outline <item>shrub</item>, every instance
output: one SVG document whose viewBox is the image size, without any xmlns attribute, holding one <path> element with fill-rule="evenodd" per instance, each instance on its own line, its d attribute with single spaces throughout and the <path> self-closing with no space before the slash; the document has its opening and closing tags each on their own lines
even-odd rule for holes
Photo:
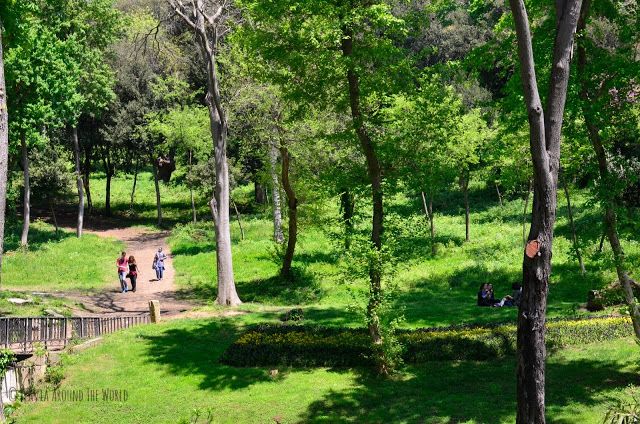
<svg viewBox="0 0 640 424">
<path fill-rule="evenodd" d="M 304 313 L 302 309 L 300 308 L 295 308 L 288 311 L 281 317 L 281 321 L 285 322 L 292 321 L 300 321 L 304 319 Z"/>
<path fill-rule="evenodd" d="M 222 354 L 221 361 L 226 364 L 237 366 L 265 366 L 276 365 L 309 367 L 318 366 L 353 366 L 372 365 L 370 338 L 365 328 L 351 329 L 298 325 L 260 325 L 247 330 Z M 458 326 L 446 328 L 430 328 L 397 331 L 396 335 L 398 342 L 404 346 L 403 360 L 407 362 L 414 363 L 437 360 L 488 360 L 514 355 L 516 350 L 516 326 L 512 324 L 488 326 Z M 614 339 L 632 335 L 631 319 L 624 317 L 595 317 L 597 318 L 554 320 L 547 322 L 547 346 L 551 350 L 566 346 Z"/>
</svg>

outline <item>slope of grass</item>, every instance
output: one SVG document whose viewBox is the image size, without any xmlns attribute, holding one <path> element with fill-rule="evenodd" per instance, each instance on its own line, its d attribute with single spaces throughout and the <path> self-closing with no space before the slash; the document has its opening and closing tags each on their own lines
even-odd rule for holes
<svg viewBox="0 0 640 424">
<path fill-rule="evenodd" d="M 398 287 L 395 302 L 396 307 L 404 309 L 406 325 L 412 327 L 515 320 L 516 308 L 478 308 L 475 304 L 476 293 L 481 283 L 493 283 L 497 296 L 509 295 L 512 283 L 520 281 L 523 251 L 522 228 L 522 200 L 516 199 L 499 206 L 483 190 L 472 192 L 471 242 L 464 242 L 464 219 L 461 203 L 454 192 L 440 200 L 435 218 L 437 254 L 432 254 L 428 226 L 417 200 L 399 196 L 389 199 L 387 209 L 389 220 L 386 231 L 395 241 L 395 254 L 398 264 L 393 280 Z M 366 294 L 367 281 L 346 272 L 344 252 L 335 236 L 341 232 L 337 224 L 315 225 L 308 215 L 302 227 L 294 261 L 297 272 L 294 281 L 284 281 L 278 275 L 279 265 L 271 237 L 272 225 L 268 216 L 244 217 L 245 240 L 241 240 L 238 224 L 233 222 L 232 231 L 235 275 L 239 294 L 244 301 L 266 305 L 305 305 L 309 316 L 326 324 L 361 324 L 348 307 L 354 303 L 352 294 Z M 572 244 L 565 203 L 561 199 L 554 243 L 553 271 L 548 310 L 551 317 L 583 314 L 579 306 L 586 301 L 588 290 L 600 288 L 616 279 L 610 251 L 606 245 L 602 253 L 598 253 L 600 211 L 587 203 L 587 197 L 578 192 L 572 199 L 580 245 L 588 272 L 584 276 L 580 274 Z M 215 248 L 212 224 L 177 226 L 170 241 L 174 255 L 178 286 L 183 288 L 184 295 L 212 301 L 215 297 Z M 628 236 L 624 246 L 632 273 L 640 264 L 640 244 Z M 368 226 L 367 212 L 365 208 L 358 220 L 358 231 L 365 236 Z"/>
<path fill-rule="evenodd" d="M 7 245 L 11 250 L 7 251 L 3 258 L 2 283 L 3 289 L 16 290 L 56 291 L 75 290 L 83 291 L 104 288 L 106 284 L 113 283 L 115 257 L 124 245 L 120 241 L 102 238 L 91 234 L 86 234 L 78 240 L 73 233 L 61 231 L 57 234 L 52 226 L 40 221 L 33 222 L 30 233 L 31 237 L 28 251 L 17 248 L 14 241 L 19 235 L 17 226 L 8 227 Z"/>
<path fill-rule="evenodd" d="M 248 315 L 228 319 L 182 320 L 134 328 L 108 336 L 102 345 L 66 359 L 65 378 L 60 389 L 82 391 L 85 397 L 83 401 L 54 401 L 50 391 L 49 400 L 22 405 L 17 418 L 19 423 L 175 423 L 189 418 L 194 408 L 212 408 L 215 423 L 305 422 L 484 423 L 514 423 L 515 397 L 514 360 L 479 362 L 434 362 L 408 368 L 391 380 L 375 378 L 367 369 L 281 369 L 274 379 L 266 368 L 233 368 L 219 364 L 218 358 L 246 324 L 264 320 L 262 315 Z M 628 385 L 637 383 L 639 352 L 633 340 L 623 339 L 603 345 L 592 344 L 559 351 L 549 358 L 547 369 L 547 409 L 550 422 L 600 423 L 611 400 L 629 397 Z M 102 401 L 102 390 L 127 390 L 127 401 Z M 99 401 L 87 401 L 87 390 L 98 390 Z"/>
</svg>

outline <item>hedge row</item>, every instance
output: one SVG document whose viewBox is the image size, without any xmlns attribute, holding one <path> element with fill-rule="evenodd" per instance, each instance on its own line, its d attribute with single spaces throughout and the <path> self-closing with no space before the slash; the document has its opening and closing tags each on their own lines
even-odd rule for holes
<svg viewBox="0 0 640 424">
<path fill-rule="evenodd" d="M 235 366 L 271 366 L 276 365 L 309 367 L 318 366 L 355 366 L 370 365 L 370 341 L 366 329 L 350 329 L 300 325 L 261 325 L 251 328 L 240 336 L 222 355 L 221 362 Z M 414 363 L 436 360 L 490 360 L 516 354 L 516 328 L 513 324 L 487 327 L 450 327 L 446 329 L 429 328 L 399 332 L 398 337 L 405 350 L 403 356 L 406 362 Z M 555 349 L 565 346 L 609 340 L 633 335 L 630 319 L 625 317 L 598 317 L 585 319 L 556 320 L 547 322 L 546 342 L 549 349 Z"/>
</svg>

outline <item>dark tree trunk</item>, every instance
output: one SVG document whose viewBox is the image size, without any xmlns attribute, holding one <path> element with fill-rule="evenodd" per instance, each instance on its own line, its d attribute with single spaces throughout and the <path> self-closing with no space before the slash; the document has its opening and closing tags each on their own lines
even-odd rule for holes
<svg viewBox="0 0 640 424">
<path fill-rule="evenodd" d="M 526 108 L 528 113 L 530 132 L 530 146 L 534 170 L 534 191 L 532 221 L 523 261 L 523 292 L 519 307 L 517 341 L 517 424 L 536 424 L 545 422 L 545 365 L 546 357 L 545 334 L 546 309 L 552 252 L 553 232 L 556 217 L 557 187 L 560 153 L 560 139 L 566 98 L 573 41 L 580 10 L 581 0 L 560 0 L 556 2 L 556 13 L 557 21 L 547 107 L 543 110 L 538 90 L 530 28 L 524 0 L 510 0 L 517 34 L 518 49 Z"/>
<path fill-rule="evenodd" d="M 50 197 L 49 201 L 50 209 L 55 229 L 56 236 L 58 235 L 59 231 L 59 227 L 55 211 L 55 199 Z"/>
<path fill-rule="evenodd" d="M 162 212 L 161 197 L 158 172 L 157 163 L 154 159 L 152 168 L 153 170 L 154 183 L 156 199 L 157 213 L 157 225 L 162 226 L 163 217 L 162 216 Z"/>
<path fill-rule="evenodd" d="M 598 253 L 602 253 L 604 245 L 604 241 L 606 237 L 607 234 L 606 223 L 603 222 L 603 226 L 605 227 L 603 231 L 603 233 L 600 239 L 598 250 Z"/>
<path fill-rule="evenodd" d="M 91 146 L 88 142 L 84 149 L 85 157 L 83 171 L 84 175 L 83 182 L 86 195 L 88 214 L 92 214 L 93 206 L 90 188 L 91 159 Z"/>
<path fill-rule="evenodd" d="M 265 187 L 256 179 L 254 182 L 254 199 L 257 204 L 264 205 L 266 202 L 266 194 Z"/>
<path fill-rule="evenodd" d="M 139 169 L 139 159 L 136 159 L 136 161 L 134 169 L 134 176 L 131 194 L 130 199 L 130 206 L 129 210 L 133 213 L 134 209 L 135 196 L 137 185 L 137 181 Z"/>
<path fill-rule="evenodd" d="M 278 147 L 274 141 L 269 142 L 270 171 L 272 184 L 273 214 L 274 236 L 274 241 L 280 244 L 284 242 L 284 238 L 282 224 L 282 212 L 281 208 L 280 185 L 278 178 L 277 170 L 279 151 Z"/>
<path fill-rule="evenodd" d="M 74 152 L 75 166 L 78 197 L 78 209 L 76 233 L 78 238 L 82 237 L 83 227 L 85 202 L 84 198 L 82 174 L 80 164 L 80 149 L 78 137 L 77 126 L 72 127 L 72 137 Z"/>
<path fill-rule="evenodd" d="M 5 225 L 6 203 L 8 168 L 8 125 L 7 102 L 5 82 L 2 42 L 2 34 L 0 30 L 0 283 L 2 272 L 2 261 L 4 254 L 4 241 Z M 2 27 L 2 23 L 0 19 L 0 27 Z"/>
<path fill-rule="evenodd" d="M 111 215 L 111 184 L 113 173 L 111 172 L 107 172 L 106 175 L 106 183 L 105 204 L 105 215 L 108 217 L 112 216 Z"/>
<path fill-rule="evenodd" d="M 373 210 L 371 240 L 374 248 L 379 251 L 382 247 L 383 219 L 383 204 L 382 169 L 372 140 L 364 124 L 364 118 L 360 106 L 360 96 L 359 77 L 353 65 L 347 68 L 347 79 L 349 90 L 349 100 L 353 126 L 366 160 L 368 177 L 371 184 L 371 190 Z M 382 335 L 379 311 L 382 299 L 381 271 L 379 266 L 370 266 L 369 274 L 370 282 L 369 301 L 367 307 L 367 313 L 368 327 L 374 348 L 374 353 L 379 372 L 387 375 L 389 371 L 382 347 Z M 351 28 L 343 26 L 342 52 L 344 57 L 350 60 L 353 54 L 354 34 Z"/>
<path fill-rule="evenodd" d="M 291 268 L 297 240 L 297 212 L 298 200 L 290 180 L 290 155 L 288 150 L 285 146 L 281 146 L 280 151 L 282 162 L 282 170 L 281 175 L 282 185 L 287 198 L 288 212 L 288 224 L 287 245 L 281 271 L 281 276 L 288 279 L 291 275 Z"/>
<path fill-rule="evenodd" d="M 635 283 L 628 273 L 625 262 L 625 255 L 618 234 L 617 225 L 615 193 L 611 194 L 605 194 L 601 191 L 600 196 L 605 208 L 604 225 L 614 256 L 614 261 L 618 278 L 623 290 L 633 324 L 634 332 L 637 338 L 640 339 L 640 310 L 633 291 Z M 581 83 L 580 94 L 581 106 L 588 135 L 596 154 L 601 183 L 606 186 L 612 178 L 609 172 L 607 156 L 597 125 L 597 113 L 593 113 L 591 105 L 596 99 L 598 94 L 590 93 L 587 85 L 588 77 L 585 73 L 587 61 L 587 50 L 583 43 L 578 42 L 578 72 Z M 591 0 L 585 0 L 581 11 L 578 31 L 584 35 L 591 4 Z"/>
<path fill-rule="evenodd" d="M 354 228 L 354 224 L 353 220 L 355 204 L 353 194 L 347 189 L 343 189 L 340 197 L 341 201 L 341 207 L 342 217 L 345 228 L 345 241 L 344 245 L 346 250 L 350 249 Z"/>
<path fill-rule="evenodd" d="M 22 134 L 20 138 L 21 144 L 22 165 L 23 171 L 23 183 L 24 187 L 23 194 L 23 223 L 21 237 L 21 246 L 25 248 L 28 244 L 28 236 L 30 224 L 30 196 L 31 192 L 30 183 L 30 167 L 28 155 L 28 151 L 25 134 Z"/>
<path fill-rule="evenodd" d="M 578 260 L 582 276 L 586 273 L 586 271 L 580 249 L 578 243 L 576 230 L 574 221 L 573 214 L 568 187 L 566 180 L 560 172 L 560 180 L 562 184 L 565 195 L 567 203 L 568 213 L 569 220 L 572 233 L 572 240 L 575 252 Z"/>
</svg>

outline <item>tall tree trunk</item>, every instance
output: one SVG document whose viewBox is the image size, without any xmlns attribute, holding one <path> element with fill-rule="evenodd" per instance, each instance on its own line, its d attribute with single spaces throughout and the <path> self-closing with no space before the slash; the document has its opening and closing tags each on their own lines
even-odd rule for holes
<svg viewBox="0 0 640 424">
<path fill-rule="evenodd" d="M 163 218 L 162 213 L 161 196 L 160 189 L 158 171 L 157 162 L 154 158 L 153 163 L 153 168 L 152 166 L 153 171 L 154 183 L 156 199 L 157 213 L 157 225 L 162 227 Z"/>
<path fill-rule="evenodd" d="M 366 160 L 368 177 L 371 184 L 371 191 L 373 211 L 372 222 L 371 242 L 376 250 L 380 251 L 382 247 L 383 219 L 383 204 L 382 169 L 372 140 L 364 124 L 364 118 L 360 105 L 360 95 L 359 78 L 354 66 L 350 65 L 347 69 L 347 79 L 349 91 L 349 101 L 353 126 Z M 369 274 L 370 280 L 369 301 L 367 307 L 367 313 L 368 327 L 374 348 L 378 370 L 382 374 L 387 374 L 389 371 L 384 353 L 382 349 L 382 335 L 379 311 L 382 301 L 381 264 L 376 264 L 370 267 Z M 352 28 L 345 25 L 342 29 L 343 34 L 342 43 L 342 55 L 350 60 L 353 54 L 354 34 Z"/>
<path fill-rule="evenodd" d="M 234 208 L 236 216 L 240 231 L 241 234 L 241 238 L 242 242 L 245 238 L 245 235 L 241 220 L 241 216 L 234 200 L 231 197 L 231 202 Z"/>
<path fill-rule="evenodd" d="M 129 209 L 132 213 L 134 209 L 135 196 L 137 185 L 137 181 L 139 170 L 139 159 L 136 159 L 136 161 L 134 169 L 134 176 L 130 198 L 130 207 Z"/>
<path fill-rule="evenodd" d="M 277 170 L 279 150 L 274 140 L 269 143 L 269 153 L 270 167 L 269 171 L 271 176 L 272 186 L 273 219 L 274 231 L 274 241 L 280 244 L 284 242 L 284 238 L 282 224 L 282 213 L 281 209 L 280 186 Z"/>
<path fill-rule="evenodd" d="M 20 139 L 21 143 L 22 166 L 23 170 L 23 182 L 24 186 L 23 195 L 23 224 L 21 238 L 21 246 L 26 247 L 28 244 L 28 236 L 30 224 L 30 196 L 31 192 L 30 183 L 30 167 L 28 155 L 28 151 L 25 134 L 22 134 Z"/>
<path fill-rule="evenodd" d="M 633 288 L 636 284 L 627 272 L 625 261 L 625 255 L 618 234 L 617 225 L 615 193 L 602 195 L 600 200 L 604 203 L 605 211 L 604 221 L 606 233 L 614 255 L 614 261 L 618 278 L 623 290 L 633 324 L 634 332 L 637 338 L 640 339 L 640 309 L 634 295 Z M 612 177 L 609 173 L 607 155 L 596 122 L 598 114 L 592 113 L 591 104 L 597 95 L 593 96 L 589 91 L 587 84 L 586 66 L 587 62 L 587 50 L 583 43 L 578 42 L 578 74 L 580 78 L 581 86 L 579 94 L 581 101 L 581 106 L 588 135 L 596 154 L 601 183 L 606 185 Z M 578 31 L 583 35 L 586 28 L 586 22 L 590 13 L 591 0 L 585 0 L 581 11 Z"/>
<path fill-rule="evenodd" d="M 107 171 L 106 176 L 106 180 L 105 201 L 105 215 L 108 217 L 112 216 L 111 215 L 111 185 L 113 173 L 111 171 Z"/>
<path fill-rule="evenodd" d="M 84 199 L 83 182 L 80 164 L 80 150 L 78 137 L 77 126 L 73 126 L 72 131 L 72 138 L 74 151 L 75 167 L 77 184 L 78 198 L 78 209 L 76 233 L 78 238 L 82 237 L 83 228 L 85 200 Z"/>
<path fill-rule="evenodd" d="M 289 216 L 288 225 L 287 246 L 283 260 L 283 264 L 280 272 L 282 277 L 287 278 L 291 277 L 291 267 L 297 240 L 297 209 L 298 201 L 294 189 L 290 182 L 290 155 L 288 149 L 282 144 L 280 150 L 282 161 L 282 169 L 281 174 L 282 186 L 286 193 Z"/>
<path fill-rule="evenodd" d="M 470 209 L 468 195 L 469 175 L 468 170 L 465 174 L 460 177 L 460 185 L 463 192 L 465 211 L 465 239 L 468 243 L 470 240 Z"/>
<path fill-rule="evenodd" d="M 344 223 L 345 229 L 345 242 L 344 244 L 345 250 L 349 250 L 351 243 L 354 230 L 354 224 L 353 220 L 355 204 L 353 194 L 346 188 L 342 190 L 340 200 L 341 198 L 341 206 L 342 218 Z"/>
<path fill-rule="evenodd" d="M 426 196 L 423 190 L 421 193 L 424 212 L 430 224 L 430 229 L 431 251 L 433 256 L 437 253 L 435 243 L 435 230 L 433 212 L 433 195 L 434 194 L 430 193 L 429 203 L 427 205 Z"/>
<path fill-rule="evenodd" d="M 6 204 L 8 165 L 8 124 L 7 103 L 4 68 L 2 41 L 2 33 L 0 30 L 0 284 L 2 273 L 2 261 L 4 254 L 4 242 L 5 224 Z M 2 27 L 2 22 L 0 16 L 0 27 Z"/>
<path fill-rule="evenodd" d="M 194 192 L 193 190 L 192 183 L 189 183 L 190 197 L 192 212 L 193 224 L 197 223 L 197 214 L 195 204 Z M 193 168 L 192 165 L 192 158 L 193 154 L 191 149 L 189 149 L 189 173 L 192 173 Z M 244 233 L 242 238 L 243 240 L 244 238 Z"/>
<path fill-rule="evenodd" d="M 230 230 L 230 197 L 229 176 L 227 156 L 227 139 L 228 125 L 225 111 L 222 105 L 222 100 L 216 66 L 216 55 L 219 39 L 218 26 L 222 17 L 223 7 L 215 19 L 210 17 L 205 19 L 204 0 L 195 0 L 187 4 L 173 0 L 168 0 L 171 7 L 195 32 L 197 41 L 206 64 L 207 90 L 206 100 L 209 112 L 210 126 L 214 151 L 216 182 L 215 180 L 214 196 L 210 203 L 214 218 L 216 237 L 216 248 L 218 288 L 217 303 L 223 305 L 232 306 L 242 303 L 237 294 L 234 278 L 232 256 Z"/>
<path fill-rule="evenodd" d="M 88 214 L 92 214 L 93 206 L 90 187 L 91 160 L 91 144 L 87 143 L 84 150 L 85 156 L 84 164 L 83 169 L 84 175 L 83 182 L 86 195 Z"/>
<path fill-rule="evenodd" d="M 528 190 L 525 198 L 523 214 L 522 228 L 523 244 L 523 249 L 526 245 L 527 241 L 526 229 L 527 219 L 527 215 L 529 212 L 529 202 L 532 189 L 532 184 L 533 182 L 530 178 L 529 183 Z"/>
<path fill-rule="evenodd" d="M 598 253 L 602 253 L 604 245 L 604 241 L 607 235 L 606 223 L 603 223 L 604 227 L 605 227 L 601 236 L 598 248 Z"/>
<path fill-rule="evenodd" d="M 578 243 L 575 225 L 568 187 L 566 180 L 560 171 L 560 180 L 562 184 L 565 195 L 568 210 L 568 214 L 572 235 L 572 240 L 575 252 L 578 260 L 582 276 L 586 273 L 586 271 L 580 249 Z"/>
<path fill-rule="evenodd" d="M 545 334 L 546 309 L 551 262 L 554 224 L 556 219 L 557 185 L 559 166 L 561 133 L 567 90 L 573 41 L 580 10 L 581 0 L 560 0 L 556 2 L 556 17 L 557 21 L 547 107 L 543 110 L 538 89 L 529 22 L 524 0 L 510 0 L 516 29 L 522 82 L 530 130 L 530 147 L 534 170 L 534 189 L 532 223 L 523 260 L 523 292 L 519 307 L 517 341 L 517 424 L 536 424 L 545 422 L 545 365 L 546 357 Z"/>
</svg>

